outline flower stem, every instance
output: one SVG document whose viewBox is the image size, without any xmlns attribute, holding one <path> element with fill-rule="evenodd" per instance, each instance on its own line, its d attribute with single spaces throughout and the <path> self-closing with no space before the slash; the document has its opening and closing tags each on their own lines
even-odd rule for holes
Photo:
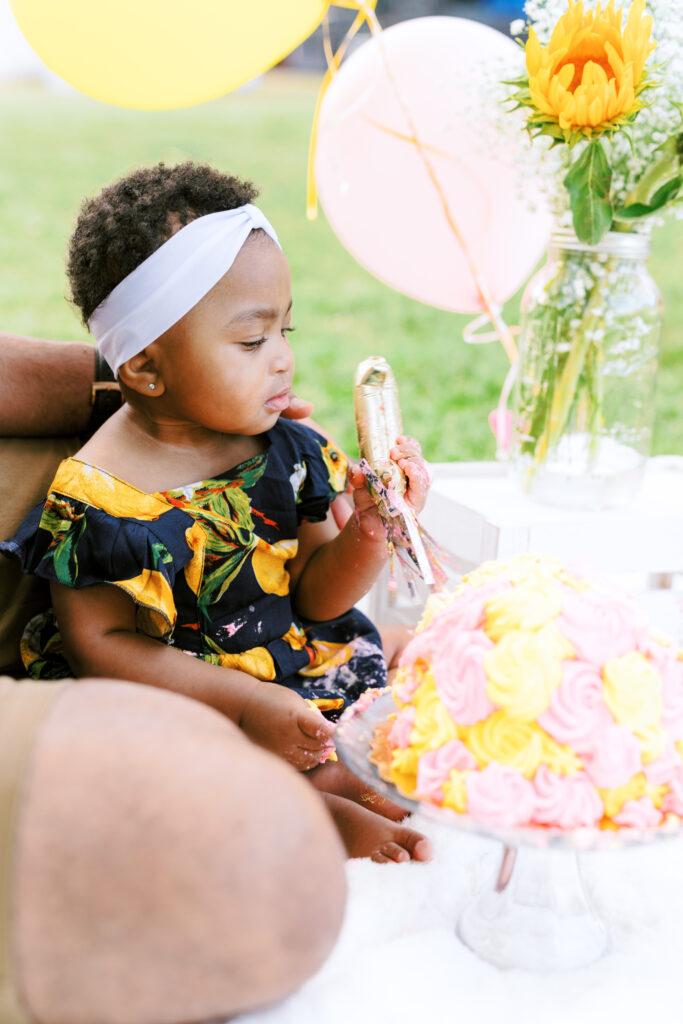
<svg viewBox="0 0 683 1024">
<path fill-rule="evenodd" d="M 581 318 L 580 326 L 576 329 L 574 339 L 560 376 L 555 385 L 544 430 L 538 441 L 535 453 L 535 460 L 537 464 L 546 460 L 549 451 L 559 440 L 565 428 L 572 405 L 576 397 L 579 380 L 585 368 L 588 355 L 593 347 L 596 351 L 596 358 L 600 358 L 593 342 L 594 332 L 601 327 L 598 311 L 604 297 L 600 278 L 596 278 Z M 599 385 L 595 393 L 595 402 L 589 419 L 591 435 L 595 424 L 599 423 L 601 416 L 601 399 Z M 606 274 L 609 269 L 609 263 L 604 268 Z M 595 375 L 598 380 L 600 375 L 598 370 Z"/>
</svg>

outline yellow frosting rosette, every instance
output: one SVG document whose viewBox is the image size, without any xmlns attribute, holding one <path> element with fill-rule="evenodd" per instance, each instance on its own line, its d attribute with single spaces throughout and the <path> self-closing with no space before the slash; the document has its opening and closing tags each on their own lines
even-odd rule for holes
<svg viewBox="0 0 683 1024">
<path fill-rule="evenodd" d="M 537 631 L 547 624 L 558 615 L 561 609 L 560 589 L 550 580 L 539 577 L 529 582 L 501 592 L 486 602 L 484 631 L 495 644 L 511 631 Z"/>
<path fill-rule="evenodd" d="M 486 691 L 493 703 L 504 709 L 508 715 L 526 721 L 532 721 L 549 708 L 551 692 L 562 682 L 562 658 L 573 656 L 573 648 L 552 622 L 537 632 L 519 630 L 506 634 L 484 657 L 484 666 L 487 678 Z"/>
<path fill-rule="evenodd" d="M 459 730 L 439 697 L 432 672 L 427 670 L 423 681 L 415 693 L 412 702 L 415 709 L 415 717 L 411 734 L 411 748 L 420 754 L 428 750 L 436 749 L 459 736 Z"/>
<path fill-rule="evenodd" d="M 607 661 L 603 667 L 604 698 L 617 723 L 626 727 L 638 735 L 651 736 L 652 730 L 657 728 L 661 720 L 662 708 L 662 679 L 654 666 L 641 654 L 634 651 Z"/>
<path fill-rule="evenodd" d="M 502 710 L 498 710 L 483 721 L 462 730 L 462 740 L 475 758 L 480 769 L 495 761 L 516 769 L 527 779 L 532 778 L 542 760 L 544 734 L 537 724 L 511 717 Z"/>
</svg>

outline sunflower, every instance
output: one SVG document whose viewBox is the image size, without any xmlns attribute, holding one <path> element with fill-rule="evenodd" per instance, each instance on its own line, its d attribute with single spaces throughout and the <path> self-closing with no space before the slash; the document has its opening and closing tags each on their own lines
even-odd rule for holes
<svg viewBox="0 0 683 1024">
<path fill-rule="evenodd" d="M 550 135 L 558 141 L 572 144 L 583 138 L 591 139 L 605 132 L 614 132 L 631 122 L 645 104 L 640 95 L 649 83 L 645 68 L 646 60 L 657 45 L 651 37 L 653 18 L 645 13 L 645 0 L 633 0 L 623 29 L 623 8 L 615 9 L 614 0 L 610 0 L 605 9 L 600 2 L 592 10 L 584 10 L 583 0 L 569 0 L 568 11 L 559 19 L 547 46 L 541 45 L 534 29 L 530 28 L 525 50 L 528 79 L 520 80 L 521 89 L 514 98 L 532 111 L 528 124 L 533 133 Z"/>
</svg>

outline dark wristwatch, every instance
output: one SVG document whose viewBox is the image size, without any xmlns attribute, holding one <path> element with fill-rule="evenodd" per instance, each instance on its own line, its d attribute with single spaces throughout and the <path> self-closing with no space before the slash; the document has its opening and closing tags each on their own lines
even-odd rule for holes
<svg viewBox="0 0 683 1024">
<path fill-rule="evenodd" d="M 91 400 L 92 412 L 86 430 L 88 436 L 95 432 L 114 412 L 120 408 L 124 401 L 119 384 L 110 367 L 97 348 L 95 354 L 95 376 L 91 388 Z"/>
</svg>

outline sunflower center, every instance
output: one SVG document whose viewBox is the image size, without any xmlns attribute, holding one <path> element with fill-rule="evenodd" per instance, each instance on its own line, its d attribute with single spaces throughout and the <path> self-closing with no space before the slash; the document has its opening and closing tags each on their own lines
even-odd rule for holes
<svg viewBox="0 0 683 1024">
<path fill-rule="evenodd" d="M 582 84 L 584 69 L 587 63 L 591 62 L 600 66 L 607 76 L 608 81 L 615 78 L 616 76 L 607 56 L 603 53 L 568 56 L 558 67 L 558 73 L 565 65 L 570 64 L 574 66 L 574 74 L 568 90 L 573 93 Z"/>
</svg>

